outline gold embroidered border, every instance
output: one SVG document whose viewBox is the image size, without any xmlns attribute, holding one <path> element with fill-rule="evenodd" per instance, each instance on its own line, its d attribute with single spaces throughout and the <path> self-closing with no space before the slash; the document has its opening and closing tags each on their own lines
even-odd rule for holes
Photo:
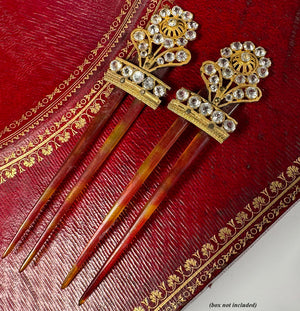
<svg viewBox="0 0 300 311">
<path fill-rule="evenodd" d="M 25 171 L 26 169 L 43 160 L 43 157 L 50 155 L 53 151 L 58 149 L 62 144 L 68 141 L 72 136 L 76 135 L 79 129 L 81 128 L 94 117 L 101 107 L 112 90 L 110 85 L 102 79 L 95 83 L 90 92 L 65 114 L 61 117 L 60 121 L 56 122 L 49 127 L 40 135 L 26 145 L 21 147 L 12 153 L 0 159 L 0 184 L 1 184 L 12 178 Z M 140 19 L 139 26 L 144 28 L 148 20 L 150 15 L 164 4 L 172 2 L 170 1 L 152 0 L 148 6 L 146 14 Z M 130 41 L 128 41 L 127 46 L 120 51 L 119 57 L 123 57 L 127 54 L 129 49 L 132 45 Z"/>
<path fill-rule="evenodd" d="M 20 119 L 14 121 L 0 132 L 0 139 L 5 133 L 10 132 L 20 125 L 23 122 L 27 120 L 35 114 L 42 108 L 46 107 L 45 109 L 22 127 L 0 141 L 0 149 L 23 136 L 38 125 L 42 121 L 49 117 L 53 113 L 79 89 L 83 86 L 86 82 L 94 73 L 107 56 L 113 47 L 118 43 L 121 36 L 127 28 L 136 10 L 142 2 L 141 0 L 126 0 L 119 16 L 116 17 L 109 30 L 100 40 L 96 48 L 87 56 L 82 64 L 77 67 L 69 77 L 56 87 L 52 93 L 47 95 L 34 107 L 22 115 Z M 98 52 L 100 48 L 104 48 L 102 52 L 97 56 Z M 84 72 L 84 68 L 90 64 L 90 68 Z M 57 94 L 60 94 L 52 103 L 51 102 Z M 77 79 L 73 84 L 70 84 L 71 81 Z M 115 32 L 115 33 L 111 39 L 110 38 L 111 34 Z M 125 16 L 121 24 L 123 14 Z M 106 46 L 103 44 L 109 42 Z M 66 91 L 63 90 L 67 87 Z"/>
<path fill-rule="evenodd" d="M 288 208 L 293 201 L 294 203 L 300 191 L 300 156 L 292 165 L 288 167 L 285 173 L 282 173 L 249 204 L 223 227 L 219 230 L 218 234 L 211 237 L 210 242 L 205 244 L 198 250 L 194 253 L 192 258 L 187 259 L 185 263 L 176 270 L 173 274 L 169 276 L 166 282 L 162 282 L 157 289 L 151 292 L 149 296 L 142 301 L 140 306 L 135 307 L 133 311 L 148 311 L 152 310 L 157 311 L 162 310 L 167 311 L 176 310 L 181 306 L 186 303 L 199 287 L 204 287 L 212 277 L 214 272 L 223 268 L 228 264 L 230 257 L 239 253 L 248 245 L 248 241 L 255 239 L 262 231 L 265 225 L 273 222 L 279 215 L 282 209 Z"/>
</svg>

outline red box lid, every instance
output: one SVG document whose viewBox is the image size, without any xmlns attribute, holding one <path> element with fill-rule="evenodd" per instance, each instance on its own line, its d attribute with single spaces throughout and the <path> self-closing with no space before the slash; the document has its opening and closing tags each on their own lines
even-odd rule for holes
<svg viewBox="0 0 300 311">
<path fill-rule="evenodd" d="M 84 169 L 129 105 L 128 100 L 120 106 L 95 144 L 49 202 L 41 216 L 13 253 L 1 262 L 0 302 L 3 310 L 106 310 L 125 311 L 179 310 L 252 243 L 300 197 L 300 172 L 299 107 L 297 97 L 299 85 L 299 30 L 296 1 L 212 1 L 202 3 L 178 0 L 177 4 L 194 13 L 195 19 L 200 25 L 198 39 L 189 46 L 194 58 L 190 65 L 172 70 L 164 80 L 173 87 L 168 97 L 157 111 L 146 108 L 91 183 L 78 199 L 33 264 L 19 275 L 18 268 Z M 129 41 L 130 32 L 138 25 L 145 26 L 152 13 L 167 2 L 154 0 L 130 0 L 113 2 L 104 0 L 98 2 L 42 0 L 16 4 L 6 0 L 1 3 L 0 117 L 0 252 L 4 251 L 19 226 L 109 94 L 110 88 L 102 79 L 111 59 L 118 55 L 124 58 L 132 47 Z M 94 294 L 82 307 L 77 306 L 79 298 L 173 164 L 197 132 L 192 125 L 173 147 L 134 198 L 75 281 L 64 291 L 60 290 L 61 283 L 81 251 L 144 159 L 176 117 L 166 106 L 178 88 L 183 87 L 196 91 L 204 87 L 199 71 L 202 61 L 219 59 L 219 50 L 232 42 L 247 40 L 265 47 L 272 62 L 270 76 L 261 83 L 263 97 L 259 103 L 246 104 L 236 111 L 235 116 L 239 123 L 237 131 L 223 144 L 213 143 L 185 174 Z"/>
</svg>

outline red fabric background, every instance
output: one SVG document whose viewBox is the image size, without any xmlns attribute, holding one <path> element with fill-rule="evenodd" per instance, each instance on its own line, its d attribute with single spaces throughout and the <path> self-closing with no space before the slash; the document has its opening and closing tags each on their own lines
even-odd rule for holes
<svg viewBox="0 0 300 311">
<path fill-rule="evenodd" d="M 139 305 L 150 311 L 142 301 L 163 282 L 225 225 L 300 155 L 298 90 L 299 86 L 299 7 L 297 1 L 176 1 L 179 5 L 193 12 L 200 25 L 198 40 L 189 45 L 194 57 L 189 67 L 173 69 L 164 80 L 174 89 L 160 108 L 153 111 L 147 107 L 93 181 L 79 198 L 33 264 L 21 275 L 17 272 L 23 260 L 75 182 L 112 128 L 122 116 L 128 105 L 128 100 L 118 109 L 104 132 L 77 168 L 60 188 L 30 232 L 7 259 L 0 261 L 0 310 L 132 310 Z M 218 60 L 219 50 L 232 42 L 250 40 L 265 47 L 272 62 L 270 76 L 261 83 L 264 98 L 258 103 L 245 105 L 236 111 L 235 116 L 239 123 L 237 131 L 222 146 L 214 142 L 204 155 L 198 159 L 173 190 L 110 274 L 82 308 L 77 307 L 77 302 L 86 287 L 143 206 L 198 129 L 191 126 L 171 150 L 135 197 L 85 268 L 68 289 L 61 291 L 60 285 L 75 259 L 143 160 L 176 117 L 166 109 L 167 102 L 181 86 L 197 91 L 204 86 L 199 73 L 200 64 L 206 60 Z M 135 1 L 137 7 L 127 31 L 90 78 L 53 112 L 30 128 L 26 126 L 35 116 L 21 117 L 62 82 L 81 64 L 105 33 L 109 32 L 125 1 L 84 1 L 44 1 L 2 1 L 0 19 L 1 47 L 0 72 L 0 131 L 2 131 L 0 155 L 0 167 L 13 160 L 12 153 L 40 135 L 48 127 L 56 122 L 87 94 L 94 83 L 101 78 L 110 60 L 125 46 L 128 35 L 150 6 L 156 5 L 158 1 Z M 76 134 L 49 155 L 13 178 L 7 178 L 0 186 L 0 252 L 4 251 L 12 236 L 76 142 L 83 129 L 79 129 Z M 10 136 L 20 130 L 25 131 L 24 136 L 11 141 Z M 38 107 L 38 112 L 43 112 L 49 105 Z M 175 307 L 180 309 L 192 296 Z M 83 69 L 83 74 L 90 67 L 88 63 Z M 54 93 L 53 100 L 61 95 Z M 161 310 L 169 310 L 166 304 Z"/>
</svg>

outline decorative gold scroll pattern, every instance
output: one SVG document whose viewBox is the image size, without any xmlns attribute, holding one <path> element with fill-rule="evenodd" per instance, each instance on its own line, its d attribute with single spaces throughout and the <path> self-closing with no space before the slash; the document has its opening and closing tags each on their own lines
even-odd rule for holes
<svg viewBox="0 0 300 311">
<path fill-rule="evenodd" d="M 140 306 L 135 307 L 133 311 L 157 311 L 162 310 L 167 311 L 176 310 L 190 299 L 196 291 L 207 285 L 209 281 L 213 276 L 216 270 L 221 270 L 228 264 L 231 258 L 240 253 L 248 246 L 250 242 L 257 238 L 266 226 L 271 223 L 286 209 L 296 200 L 300 191 L 300 156 L 298 159 L 282 173 L 249 204 L 233 218 L 223 228 L 198 250 L 165 281 L 160 284 L 157 289 L 151 292 L 149 296 L 142 301 Z"/>
<path fill-rule="evenodd" d="M 106 99 L 110 94 L 112 90 L 112 86 L 101 79 L 96 82 L 91 89 L 89 94 L 85 95 L 76 105 L 63 115 L 59 121 L 55 122 L 45 129 L 43 133 L 36 137 L 33 141 L 29 141 L 26 145 L 21 147 L 4 158 L 0 158 L 0 184 L 1 184 L 23 172 L 37 163 L 43 160 L 45 156 L 51 155 L 53 151 L 58 149 L 64 143 L 68 142 L 72 136 L 76 135 L 81 128 L 92 119 L 101 108 Z M 143 27 L 147 24 L 150 14 L 159 9 L 162 5 L 162 3 L 172 3 L 170 1 L 152 0 L 149 5 L 145 14 L 139 21 L 139 26 Z M 127 45 L 118 53 L 119 57 L 123 57 L 128 54 L 132 54 L 132 43 L 127 40 Z"/>
<path fill-rule="evenodd" d="M 84 59 L 83 63 L 76 68 L 70 75 L 69 77 L 56 87 L 52 93 L 47 95 L 35 106 L 22 115 L 20 119 L 14 121 L 3 129 L 0 133 L 0 138 L 6 133 L 11 132 L 13 133 L 0 141 L 0 149 L 9 144 L 22 137 L 32 129 L 33 129 L 52 114 L 78 90 L 82 87 L 93 74 L 109 54 L 114 46 L 118 43 L 122 35 L 128 27 L 137 9 L 143 1 L 139 0 L 126 0 L 122 8 L 119 16 L 117 16 L 111 25 L 108 32 L 104 34 L 98 43 L 96 48 L 92 50 L 88 56 Z M 15 131 L 14 129 L 18 127 L 22 123 L 30 118 L 33 118 L 22 127 Z M 149 8 L 154 5 L 153 2 L 159 2 L 157 1 L 151 1 Z M 38 114 L 37 114 L 43 107 L 44 109 Z M 90 67 L 84 70 L 87 65 Z M 37 116 L 31 117 L 36 114 Z M 98 51 L 102 49 L 100 53 Z"/>
</svg>

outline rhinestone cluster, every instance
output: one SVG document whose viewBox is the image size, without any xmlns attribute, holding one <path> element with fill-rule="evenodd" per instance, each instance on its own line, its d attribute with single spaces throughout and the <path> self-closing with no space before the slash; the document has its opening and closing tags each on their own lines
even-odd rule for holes
<svg viewBox="0 0 300 311">
<path fill-rule="evenodd" d="M 193 15 L 190 11 L 185 11 L 178 6 L 174 6 L 172 9 L 164 8 L 157 14 L 154 14 L 151 18 L 151 23 L 146 30 L 142 29 L 135 29 L 132 34 L 132 39 L 137 49 L 139 54 L 142 59 L 147 59 L 148 66 L 157 66 L 166 65 L 172 63 L 182 63 L 187 61 L 189 57 L 189 52 L 184 48 L 188 42 L 196 39 L 196 30 L 199 26 L 197 22 L 193 21 Z M 159 48 L 163 47 L 166 51 L 154 56 L 155 52 L 153 50 L 153 44 L 159 46 L 155 48 Z"/>
<path fill-rule="evenodd" d="M 157 84 L 155 80 L 141 71 L 135 68 L 128 65 L 124 65 L 118 60 L 113 60 L 110 64 L 110 69 L 115 72 L 120 74 L 121 75 L 120 82 L 123 83 L 125 82 L 125 79 L 129 79 L 136 84 L 141 86 L 142 88 L 140 92 L 143 94 L 147 91 L 152 91 L 154 95 L 160 98 L 166 95 L 166 89 L 163 85 Z"/>
<path fill-rule="evenodd" d="M 186 104 L 188 109 L 186 110 L 187 112 L 192 109 L 198 113 L 209 119 L 213 122 L 219 126 L 224 128 L 225 131 L 229 133 L 233 132 L 236 128 L 236 123 L 232 119 L 228 118 L 226 114 L 222 111 L 218 109 L 213 105 L 199 96 L 195 94 L 191 94 L 187 89 L 182 88 L 177 91 L 176 96 L 177 100 L 181 102 Z"/>
<path fill-rule="evenodd" d="M 230 43 L 230 47 L 226 47 L 221 50 L 221 57 L 215 62 L 206 62 L 203 68 L 204 74 L 208 76 L 208 87 L 211 92 L 219 96 L 223 94 L 223 98 L 218 98 L 219 103 L 223 99 L 227 102 L 249 100 L 257 100 L 260 94 L 259 90 L 256 86 L 260 81 L 261 78 L 267 77 L 269 73 L 268 69 L 271 65 L 271 60 L 265 57 L 267 51 L 262 47 L 255 47 L 254 43 L 250 41 L 243 42 L 245 43 L 237 42 Z M 225 87 L 230 83 L 234 83 L 235 86 L 224 93 Z"/>
</svg>

